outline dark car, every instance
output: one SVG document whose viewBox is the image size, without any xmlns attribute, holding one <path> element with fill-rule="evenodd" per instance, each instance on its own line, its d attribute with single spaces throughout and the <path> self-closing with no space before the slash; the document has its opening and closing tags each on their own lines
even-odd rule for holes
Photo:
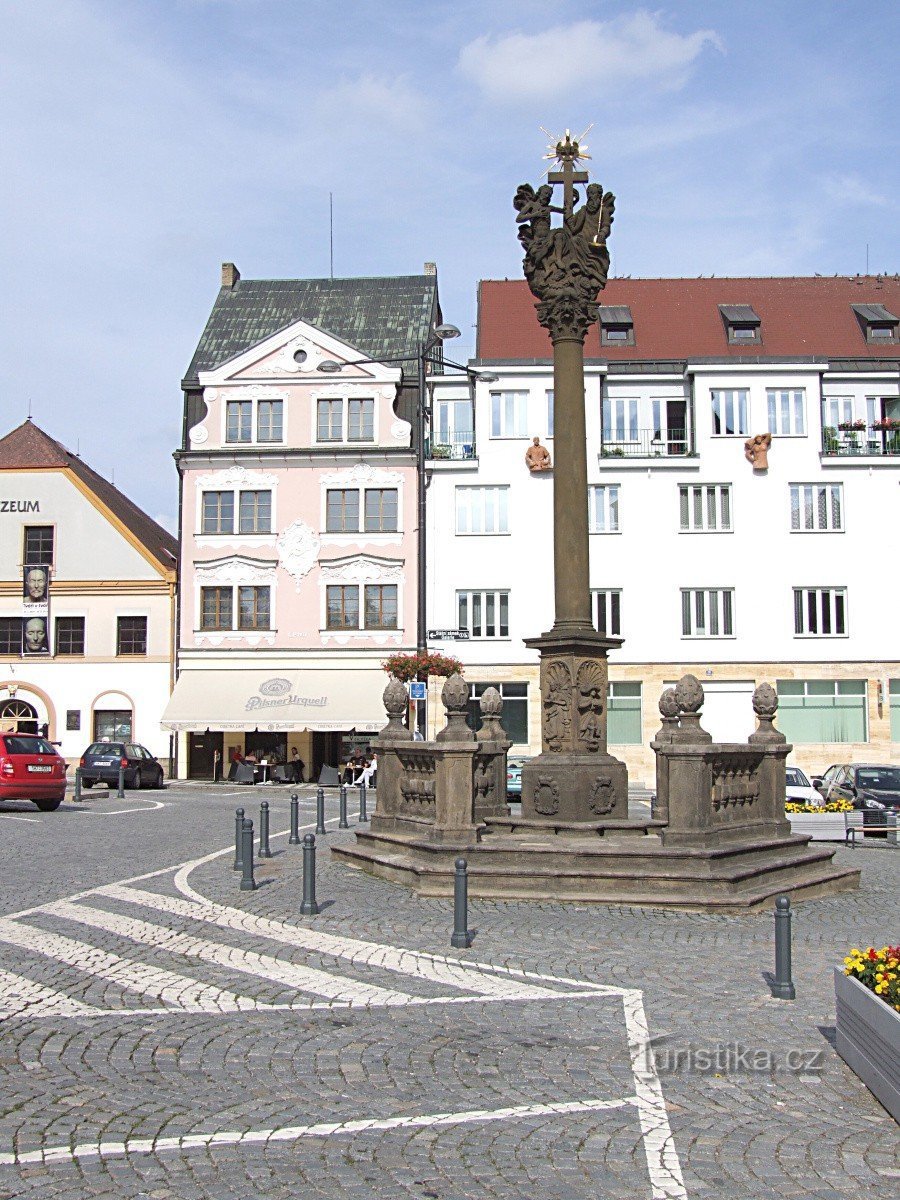
<svg viewBox="0 0 900 1200">
<path fill-rule="evenodd" d="M 42 811 L 55 811 L 64 799 L 66 784 L 66 764 L 53 745 L 45 738 L 34 734 L 16 733 L 0 733 L 0 800 L 30 800 Z"/>
<path fill-rule="evenodd" d="M 80 760 L 82 787 L 90 787 L 98 781 L 117 786 L 120 765 L 124 770 L 124 785 L 132 790 L 143 787 L 158 788 L 163 787 L 164 771 L 158 760 L 142 745 L 122 742 L 95 742 L 87 748 Z"/>
<path fill-rule="evenodd" d="M 889 814 L 900 815 L 900 765 L 852 763 L 831 765 L 822 778 L 814 778 L 813 783 L 826 801 L 846 800 L 853 804 L 854 809 L 863 811 L 864 825 L 887 825 Z"/>
<path fill-rule="evenodd" d="M 523 764 L 529 760 L 526 758 L 519 758 L 508 760 L 507 771 L 507 794 L 510 799 L 521 799 L 522 785 L 521 775 Z"/>
</svg>

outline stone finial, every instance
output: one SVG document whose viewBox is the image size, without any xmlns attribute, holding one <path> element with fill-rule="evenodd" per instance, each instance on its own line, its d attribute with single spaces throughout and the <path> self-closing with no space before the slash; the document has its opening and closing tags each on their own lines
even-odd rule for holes
<svg viewBox="0 0 900 1200">
<path fill-rule="evenodd" d="M 700 726 L 699 710 L 703 707 L 704 691 L 699 681 L 693 674 L 685 674 L 679 681 L 674 690 L 674 695 L 680 714 L 680 720 L 675 740 L 683 742 L 711 742 L 713 737 Z"/>
<path fill-rule="evenodd" d="M 678 726 L 679 705 L 674 688 L 667 688 L 662 692 L 658 704 L 659 710 L 662 717 L 662 725 L 654 740 L 661 742 L 670 742 L 674 740 L 674 734 Z"/>
<path fill-rule="evenodd" d="M 479 699 L 479 706 L 483 718 L 498 718 L 502 711 L 503 703 L 498 689 L 492 687 L 488 687 Z"/>
<path fill-rule="evenodd" d="M 482 721 L 478 736 L 479 741 L 495 741 L 509 743 L 501 719 L 503 702 L 498 689 L 489 686 L 479 699 L 479 705 Z"/>
<path fill-rule="evenodd" d="M 402 722 L 402 718 L 406 714 L 408 705 L 408 694 L 403 684 L 395 677 L 391 677 L 383 693 L 383 702 L 388 718 L 388 724 L 379 736 L 383 739 L 391 739 L 397 741 L 407 741 L 412 740 L 412 733 Z"/>
<path fill-rule="evenodd" d="M 786 743 L 786 736 L 774 728 L 774 718 L 778 708 L 778 697 L 775 689 L 770 683 L 762 683 L 755 689 L 752 699 L 752 705 L 759 722 L 758 728 L 749 738 L 750 743 L 766 742 L 771 743 Z"/>
<path fill-rule="evenodd" d="M 456 673 L 448 677 L 442 689 L 441 697 L 447 716 L 446 725 L 436 736 L 437 741 L 475 741 L 475 736 L 466 721 L 469 696 L 469 686 L 460 674 Z"/>
</svg>

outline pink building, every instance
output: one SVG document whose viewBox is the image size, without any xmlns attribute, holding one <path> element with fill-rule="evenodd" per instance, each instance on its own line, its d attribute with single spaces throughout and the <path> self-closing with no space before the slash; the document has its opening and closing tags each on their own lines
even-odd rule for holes
<svg viewBox="0 0 900 1200">
<path fill-rule="evenodd" d="M 243 752 L 283 763 L 296 748 L 310 779 L 323 763 L 335 764 L 384 725 L 382 660 L 395 651 L 415 648 L 417 637 L 417 481 L 415 441 L 419 358 L 440 317 L 436 275 L 362 279 L 242 280 L 233 264 L 223 264 L 221 289 L 184 380 L 184 436 L 177 458 L 181 482 L 181 555 L 178 680 L 163 723 L 178 734 L 180 774 L 205 778 Z"/>
</svg>

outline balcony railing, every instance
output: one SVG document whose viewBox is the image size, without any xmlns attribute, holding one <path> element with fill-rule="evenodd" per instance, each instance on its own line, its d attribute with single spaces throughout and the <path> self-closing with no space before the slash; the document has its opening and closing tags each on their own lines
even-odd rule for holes
<svg viewBox="0 0 900 1200">
<path fill-rule="evenodd" d="M 601 453 L 601 457 L 637 457 L 644 458 L 686 456 L 692 453 L 692 445 L 687 430 L 670 429 L 665 431 L 649 429 L 638 429 L 624 434 L 605 432 L 603 437 Z"/>
<path fill-rule="evenodd" d="M 426 458 L 433 459 L 467 460 L 476 458 L 474 431 L 458 431 L 430 439 L 426 445 Z"/>
<path fill-rule="evenodd" d="M 900 423 L 887 427 L 870 426 L 851 429 L 836 429 L 832 427 L 825 427 L 823 434 L 823 451 L 824 455 L 847 456 L 900 456 Z"/>
</svg>

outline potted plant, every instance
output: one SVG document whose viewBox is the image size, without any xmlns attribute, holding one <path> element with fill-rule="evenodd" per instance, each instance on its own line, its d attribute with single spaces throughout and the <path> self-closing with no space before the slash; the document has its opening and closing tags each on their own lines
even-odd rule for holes
<svg viewBox="0 0 900 1200">
<path fill-rule="evenodd" d="M 838 424 L 838 429 L 847 434 L 846 443 L 849 448 L 854 451 L 859 449 L 859 433 L 866 431 L 866 423 L 864 419 L 860 418 L 843 421 Z"/>
<path fill-rule="evenodd" d="M 382 664 L 383 669 L 390 675 L 403 682 L 425 678 L 430 675 L 447 677 L 451 675 L 463 673 L 463 665 L 457 658 L 436 652 L 426 652 L 420 653 L 399 653 L 389 656 Z"/>
<path fill-rule="evenodd" d="M 852 950 L 844 960 L 844 969 L 835 968 L 836 1022 L 836 1048 L 838 1053 L 895 1119 L 900 1122 L 900 945 Z"/>
<path fill-rule="evenodd" d="M 448 444 L 439 444 L 441 443 L 431 445 L 431 458 L 449 459 L 451 456 L 451 446 Z"/>
<path fill-rule="evenodd" d="M 817 806 L 791 801 L 786 802 L 785 809 L 793 833 L 805 835 L 814 840 L 835 841 L 844 842 L 846 837 L 845 813 L 853 811 L 853 806 L 849 801 L 840 800 Z"/>
<path fill-rule="evenodd" d="M 838 453 L 840 444 L 836 427 L 826 426 L 823 431 L 825 444 L 824 451 L 827 454 L 834 454 Z"/>
</svg>

